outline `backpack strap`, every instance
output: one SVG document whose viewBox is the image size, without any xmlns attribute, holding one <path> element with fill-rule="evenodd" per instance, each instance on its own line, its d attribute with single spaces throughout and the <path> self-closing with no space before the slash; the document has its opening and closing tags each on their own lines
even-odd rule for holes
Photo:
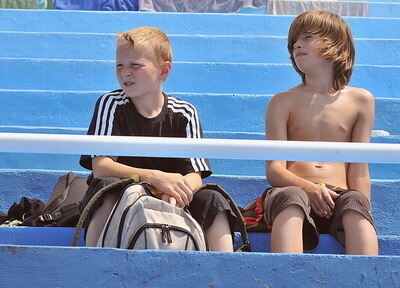
<svg viewBox="0 0 400 288">
<path fill-rule="evenodd" d="M 56 185 L 54 189 L 55 190 L 60 189 L 61 191 L 58 196 L 52 199 L 51 199 L 49 203 L 47 203 L 45 208 L 44 209 L 44 214 L 48 214 L 55 210 L 60 205 L 61 205 L 67 196 L 69 192 L 69 190 L 72 184 L 77 177 L 73 172 L 70 172 L 63 177 L 62 177 Z M 65 185 L 64 187 L 60 186 L 62 185 L 65 180 Z"/>
<path fill-rule="evenodd" d="M 206 184 L 201 187 L 197 190 L 206 189 L 210 189 L 218 192 L 226 199 L 235 215 L 236 215 L 239 221 L 236 223 L 238 224 L 241 235 L 243 245 L 234 252 L 250 252 L 251 250 L 251 246 L 246 229 L 246 228 L 243 216 L 235 202 L 234 202 L 232 198 L 223 188 L 216 184 Z"/>
<path fill-rule="evenodd" d="M 59 210 L 49 214 L 45 213 L 40 215 L 36 220 L 35 226 L 57 226 L 66 227 L 75 226 L 79 218 L 80 214 L 79 203 L 72 203 L 63 207 Z"/>
<path fill-rule="evenodd" d="M 73 237 L 72 241 L 71 246 L 76 246 L 82 228 L 87 219 L 88 216 L 91 211 L 92 207 L 100 200 L 109 192 L 117 189 L 121 191 L 125 189 L 130 185 L 139 182 L 139 176 L 133 175 L 110 184 L 96 192 L 96 193 L 90 200 L 84 209 L 78 221 Z"/>
</svg>

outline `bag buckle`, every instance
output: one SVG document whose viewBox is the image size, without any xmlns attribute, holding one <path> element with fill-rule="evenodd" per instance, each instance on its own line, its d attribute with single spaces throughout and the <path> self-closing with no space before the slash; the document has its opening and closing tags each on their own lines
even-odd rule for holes
<svg viewBox="0 0 400 288">
<path fill-rule="evenodd" d="M 40 220 L 43 221 L 49 221 L 53 220 L 53 218 L 51 214 L 43 214 L 40 216 Z"/>
</svg>

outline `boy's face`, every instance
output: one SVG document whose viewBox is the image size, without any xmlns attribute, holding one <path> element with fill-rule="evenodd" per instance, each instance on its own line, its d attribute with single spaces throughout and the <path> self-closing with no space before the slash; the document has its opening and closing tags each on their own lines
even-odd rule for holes
<svg viewBox="0 0 400 288">
<path fill-rule="evenodd" d="M 324 68 L 331 65 L 331 61 L 324 59 L 321 55 L 320 48 L 321 40 L 316 36 L 309 33 L 301 33 L 295 42 L 293 46 L 293 57 L 296 64 L 299 69 L 305 74 L 311 74 L 315 71 L 320 67 Z"/>
<path fill-rule="evenodd" d="M 163 82 L 167 77 L 169 70 L 165 72 L 165 64 L 157 64 L 154 58 L 151 54 L 138 49 L 133 48 L 132 45 L 127 42 L 118 43 L 118 46 L 116 52 L 116 72 L 117 78 L 122 89 L 123 89 L 127 96 L 134 98 L 139 97 L 145 97 L 153 95 L 158 95 L 161 91 Z"/>
</svg>

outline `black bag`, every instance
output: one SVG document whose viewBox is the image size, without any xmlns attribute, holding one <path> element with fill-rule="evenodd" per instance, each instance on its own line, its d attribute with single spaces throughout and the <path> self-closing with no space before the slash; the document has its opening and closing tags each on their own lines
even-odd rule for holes
<svg viewBox="0 0 400 288">
<path fill-rule="evenodd" d="M 76 225 L 80 216 L 79 202 L 83 199 L 88 187 L 86 181 L 86 177 L 80 177 L 69 171 L 69 173 L 59 178 L 53 190 L 53 192 L 46 204 L 41 214 L 35 217 L 31 217 L 25 220 L 22 225 L 29 226 L 48 226 L 71 227 Z"/>
<path fill-rule="evenodd" d="M 38 199 L 33 199 L 22 197 L 19 203 L 14 203 L 9 209 L 7 215 L 3 214 L 0 218 L 0 226 L 22 226 L 26 219 L 38 217 L 42 213 L 45 203 Z"/>
</svg>

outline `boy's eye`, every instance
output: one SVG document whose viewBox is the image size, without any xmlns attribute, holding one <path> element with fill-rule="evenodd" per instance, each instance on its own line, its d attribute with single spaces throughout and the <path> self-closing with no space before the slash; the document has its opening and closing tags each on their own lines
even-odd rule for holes
<svg viewBox="0 0 400 288">
<path fill-rule="evenodd" d="M 143 65 L 139 63 L 132 63 L 131 62 L 130 67 L 135 68 L 142 67 Z M 119 69 L 123 68 L 125 66 L 122 64 L 116 64 L 116 68 Z"/>
</svg>

